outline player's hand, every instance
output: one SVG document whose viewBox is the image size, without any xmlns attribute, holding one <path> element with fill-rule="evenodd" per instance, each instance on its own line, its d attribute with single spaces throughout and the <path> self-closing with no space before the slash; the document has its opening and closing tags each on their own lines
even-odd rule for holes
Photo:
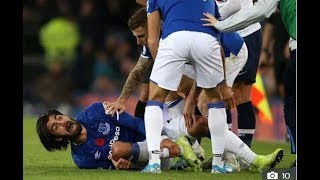
<svg viewBox="0 0 320 180">
<path fill-rule="evenodd" d="M 227 106 L 228 109 L 231 109 L 235 107 L 235 102 L 233 96 L 234 92 L 233 94 L 232 88 L 226 85 L 226 84 L 222 84 L 220 88 L 221 96 L 223 100 Z"/>
<path fill-rule="evenodd" d="M 118 100 L 118 101 L 113 103 L 109 103 L 107 104 L 107 108 L 112 117 L 113 117 L 116 111 L 118 111 L 119 115 L 120 114 L 126 110 L 126 108 L 123 102 L 122 102 Z"/>
<path fill-rule="evenodd" d="M 208 23 L 202 25 L 205 26 L 214 26 L 218 21 L 214 16 L 209 13 L 204 13 L 202 14 L 208 18 L 201 18 L 202 21 L 206 21 Z"/>
<path fill-rule="evenodd" d="M 185 124 L 187 128 L 188 129 L 189 129 L 194 125 L 196 121 L 195 112 L 195 101 L 191 98 L 187 98 L 185 104 L 183 113 L 185 120 Z"/>
<path fill-rule="evenodd" d="M 176 92 L 177 95 L 184 99 L 188 98 L 187 97 L 186 94 L 182 91 L 181 90 L 180 86 L 179 86 Z"/>
<path fill-rule="evenodd" d="M 111 154 L 111 158 L 110 158 L 113 164 L 117 170 L 128 169 L 130 168 L 131 162 L 131 161 L 121 158 L 117 161 L 114 159 L 113 158 Z"/>
</svg>

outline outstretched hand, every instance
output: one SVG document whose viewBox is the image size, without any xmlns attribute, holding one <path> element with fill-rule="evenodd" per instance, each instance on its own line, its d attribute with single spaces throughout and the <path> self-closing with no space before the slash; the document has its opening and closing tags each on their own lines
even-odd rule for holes
<svg viewBox="0 0 320 180">
<path fill-rule="evenodd" d="M 209 13 L 204 13 L 202 14 L 208 18 L 201 18 L 202 21 L 206 21 L 208 23 L 203 24 L 203 26 L 214 26 L 218 21 L 214 16 Z"/>
<path fill-rule="evenodd" d="M 126 110 L 126 108 L 124 104 L 124 103 L 117 101 L 118 102 L 110 103 L 107 104 L 107 108 L 112 117 L 113 117 L 116 111 L 118 111 L 119 115 L 120 114 Z"/>
</svg>

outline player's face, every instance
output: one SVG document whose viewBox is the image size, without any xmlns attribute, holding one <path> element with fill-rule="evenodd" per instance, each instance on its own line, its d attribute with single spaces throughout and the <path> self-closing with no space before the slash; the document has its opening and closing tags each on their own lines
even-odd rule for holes
<svg viewBox="0 0 320 180">
<path fill-rule="evenodd" d="M 52 115 L 50 116 L 46 126 L 49 131 L 49 132 L 58 137 L 76 137 L 80 135 L 82 129 L 82 125 L 69 117 L 64 115 Z"/>
<path fill-rule="evenodd" d="M 137 44 L 140 45 L 147 45 L 148 36 L 147 27 L 140 27 L 142 26 L 139 27 L 132 31 L 133 35 L 135 36 L 137 40 Z"/>
</svg>

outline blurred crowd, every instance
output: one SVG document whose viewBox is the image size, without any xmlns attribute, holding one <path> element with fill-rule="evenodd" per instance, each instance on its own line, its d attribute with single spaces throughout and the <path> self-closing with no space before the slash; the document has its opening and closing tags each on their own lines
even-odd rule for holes
<svg viewBox="0 0 320 180">
<path fill-rule="evenodd" d="M 23 94 L 24 114 L 39 114 L 49 108 L 56 108 L 66 114 L 77 113 L 77 108 L 81 109 L 81 99 L 88 94 L 116 96 L 120 93 L 128 75 L 133 68 L 141 52 L 141 47 L 136 45 L 136 40 L 127 27 L 127 21 L 133 13 L 140 6 L 133 0 L 23 0 Z M 263 79 L 268 99 L 283 99 L 283 81 L 284 69 L 289 58 L 288 41 L 289 37 L 284 27 L 279 13 L 274 13 L 270 18 L 261 23 L 263 27 L 263 50 L 261 51 L 259 71 Z"/>
</svg>

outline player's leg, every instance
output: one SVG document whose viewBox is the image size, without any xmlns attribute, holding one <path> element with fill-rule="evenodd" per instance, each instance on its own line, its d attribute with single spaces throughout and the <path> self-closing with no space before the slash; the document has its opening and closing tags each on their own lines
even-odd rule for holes
<svg viewBox="0 0 320 180">
<path fill-rule="evenodd" d="M 202 88 L 207 98 L 208 102 L 208 126 L 211 133 L 211 140 L 213 157 L 212 166 L 212 173 L 226 173 L 222 159 L 222 155 L 224 151 L 225 143 L 225 136 L 227 129 L 225 106 L 221 98 L 219 88 L 216 86 L 223 81 L 224 77 L 224 72 L 220 49 L 221 48 L 217 39 L 211 36 L 204 33 L 197 33 L 192 36 L 197 39 L 193 44 L 193 48 L 191 53 L 195 70 L 195 77 L 197 84 L 197 86 Z"/>
<path fill-rule="evenodd" d="M 278 164 L 283 158 L 283 150 L 280 148 L 277 149 L 272 153 L 266 156 L 260 155 L 256 155 L 242 140 L 231 131 L 228 131 L 226 137 L 226 142 L 227 140 L 226 146 L 226 150 L 231 152 L 235 154 L 238 157 L 243 160 L 247 163 L 252 165 L 253 167 L 257 168 L 258 172 L 262 170 L 262 168 L 272 168 Z"/>
<path fill-rule="evenodd" d="M 234 86 L 234 93 L 235 101 L 237 106 L 238 120 L 238 134 L 243 141 L 250 147 L 254 133 L 256 124 L 256 120 L 253 105 L 251 99 L 251 93 L 252 85 L 255 81 L 260 55 L 262 40 L 261 30 L 259 30 L 245 37 L 244 38 L 246 45 L 248 49 L 248 59 L 243 69 L 236 78 Z"/>
<path fill-rule="evenodd" d="M 112 145 L 112 156 L 115 161 L 117 161 L 121 158 L 132 161 L 132 165 L 131 168 L 137 169 L 136 168 L 140 169 L 147 164 L 147 163 L 149 159 L 149 154 L 147 145 L 146 141 L 141 142 L 133 143 L 118 141 Z M 165 136 L 161 136 L 162 142 L 161 140 L 160 149 L 160 158 L 163 159 L 179 156 L 182 154 L 181 151 L 180 147 L 175 143 Z M 169 169 L 170 165 L 171 164 L 169 164 L 164 167 Z M 161 161 L 162 164 L 165 161 Z"/>
<path fill-rule="evenodd" d="M 140 87 L 140 94 L 138 102 L 137 102 L 134 114 L 134 117 L 138 117 L 142 119 L 144 119 L 144 115 L 145 109 L 147 103 L 149 92 L 149 83 L 141 83 L 139 89 Z"/>
<path fill-rule="evenodd" d="M 182 76 L 184 65 L 186 61 L 184 55 L 187 50 L 184 43 L 182 38 L 178 39 L 176 38 L 174 33 L 169 36 L 163 40 L 160 40 L 157 56 L 154 63 L 150 78 L 149 92 L 149 96 L 146 107 L 145 112 L 145 118 L 146 138 L 148 146 L 150 153 L 149 164 L 146 168 L 143 172 L 148 172 L 148 166 L 152 166 L 154 164 L 160 164 L 160 159 L 159 155 L 160 147 L 160 137 L 163 125 L 163 104 L 166 97 L 169 91 L 176 91 L 179 85 Z"/>
<path fill-rule="evenodd" d="M 152 68 L 154 66 L 150 66 L 143 76 L 141 80 L 140 89 L 140 94 L 139 99 L 136 106 L 134 114 L 135 117 L 138 117 L 144 119 L 144 115 L 146 104 L 148 99 L 149 91 L 149 79 L 151 74 Z"/>
<path fill-rule="evenodd" d="M 194 80 L 194 71 L 192 65 L 188 64 L 185 64 L 184 72 L 182 77 L 178 88 L 178 92 L 170 91 L 170 92 L 166 98 L 165 103 L 170 113 L 171 118 L 179 117 L 179 116 L 183 115 L 184 108 L 185 102 L 185 98 L 187 97 L 190 90 L 193 84 Z"/>
<path fill-rule="evenodd" d="M 284 111 L 286 125 L 288 134 L 289 134 L 291 146 L 291 152 L 292 154 L 296 154 L 296 50 L 294 50 L 290 52 L 290 61 L 288 62 L 285 77 L 285 84 L 284 82 L 285 88 Z M 296 165 L 296 160 L 291 166 L 291 167 L 295 167 Z"/>
<path fill-rule="evenodd" d="M 149 159 L 149 163 L 146 170 L 145 169 L 141 172 L 147 172 L 156 173 L 148 170 L 147 169 L 153 166 L 156 166 L 160 168 L 160 141 L 161 133 L 163 126 L 163 104 L 166 96 L 168 92 L 168 90 L 163 89 L 158 86 L 153 82 L 150 82 L 149 101 L 148 99 L 147 104 L 145 110 L 145 122 L 146 138 L 149 152 L 150 156 Z M 160 170 L 155 172 L 160 174 Z"/>
</svg>

